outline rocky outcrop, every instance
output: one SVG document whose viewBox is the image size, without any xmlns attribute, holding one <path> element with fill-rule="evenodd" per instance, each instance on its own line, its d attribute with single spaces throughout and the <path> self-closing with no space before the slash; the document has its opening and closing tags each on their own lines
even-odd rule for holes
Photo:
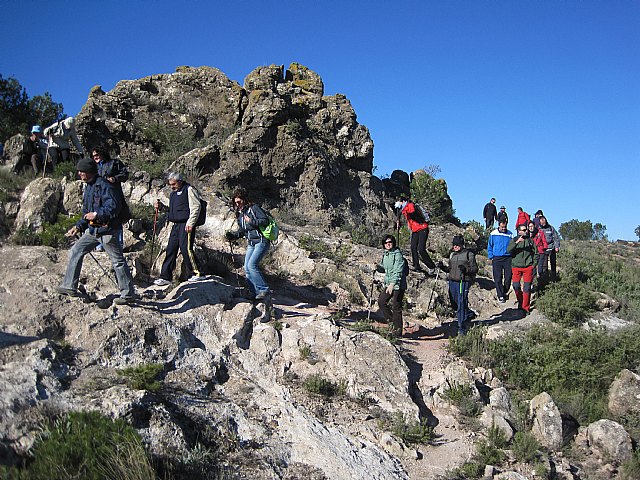
<svg viewBox="0 0 640 480">
<path fill-rule="evenodd" d="M 35 232 L 41 232 L 45 223 L 55 223 L 59 209 L 60 202 L 63 194 L 61 185 L 59 181 L 51 178 L 39 178 L 28 184 L 21 197 L 20 208 L 14 225 L 16 229 L 26 228 Z"/>
<path fill-rule="evenodd" d="M 357 123 L 356 115 L 349 101 L 342 95 L 324 96 L 324 86 L 318 74 L 295 62 L 285 71 L 283 66 L 258 67 L 247 76 L 242 87 L 218 70 L 207 67 L 194 68 L 182 67 L 174 74 L 155 75 L 137 80 L 120 81 L 109 93 L 95 88 L 77 118 L 78 130 L 85 144 L 106 143 L 136 169 L 148 165 L 157 171 L 154 165 L 173 166 L 194 175 L 205 175 L 207 185 L 219 190 L 230 191 L 239 186 L 249 189 L 254 199 L 270 208 L 280 207 L 284 211 L 297 211 L 307 223 L 322 226 L 370 226 L 386 222 L 391 210 L 385 203 L 385 185 L 373 175 L 373 144 L 367 128 Z"/>
</svg>

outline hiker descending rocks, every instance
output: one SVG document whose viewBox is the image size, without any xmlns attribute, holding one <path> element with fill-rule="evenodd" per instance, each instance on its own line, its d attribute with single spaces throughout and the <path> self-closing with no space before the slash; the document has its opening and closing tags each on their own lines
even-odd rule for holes
<svg viewBox="0 0 640 480">
<path fill-rule="evenodd" d="M 530 220 L 528 224 L 528 232 L 529 236 L 533 241 L 536 248 L 536 256 L 534 260 L 534 264 L 533 273 L 534 281 L 532 281 L 532 292 L 533 290 L 533 282 L 534 284 L 537 272 L 538 277 L 538 287 L 541 287 L 542 274 L 540 260 L 544 258 L 545 263 L 546 261 L 546 250 L 548 247 L 548 243 L 543 232 L 536 227 L 534 220 Z"/>
<path fill-rule="evenodd" d="M 497 209 L 495 205 L 496 201 L 496 198 L 491 198 L 489 202 L 485 206 L 483 210 L 483 217 L 485 220 L 485 225 L 486 229 L 493 229 L 494 223 L 497 219 Z"/>
<path fill-rule="evenodd" d="M 401 336 L 403 332 L 402 302 L 407 286 L 406 276 L 408 272 L 407 263 L 396 243 L 396 238 L 392 235 L 386 235 L 383 240 L 384 253 L 380 263 L 376 266 L 376 270 L 381 273 L 385 273 L 383 289 L 378 298 L 378 305 L 384 316 L 385 320 L 391 327 L 392 336 Z"/>
<path fill-rule="evenodd" d="M 506 222 L 500 222 L 498 228 L 494 230 L 490 234 L 487 249 L 488 257 L 492 264 L 493 278 L 499 303 L 505 303 L 509 291 L 511 286 L 512 272 L 512 258 L 507 249 L 509 242 L 513 236 L 512 232 L 508 230 Z"/>
<path fill-rule="evenodd" d="M 79 296 L 78 285 L 84 256 L 91 252 L 100 242 L 111 259 L 121 297 L 114 299 L 115 304 L 128 304 L 136 299 L 132 276 L 123 254 L 122 247 L 118 239 L 118 235 L 123 226 L 118 219 L 119 212 L 121 207 L 116 194 L 112 185 L 104 179 L 99 177 L 96 163 L 88 158 L 83 158 L 78 161 L 77 168 L 81 180 L 86 183 L 83 199 L 82 212 L 82 218 L 67 232 L 66 236 L 73 237 L 83 233 L 71 249 L 67 269 L 62 284 L 56 289 L 59 293 L 71 296 Z"/>
<path fill-rule="evenodd" d="M 539 265 L 541 265 L 543 270 L 541 276 L 547 277 L 547 257 L 550 264 L 551 280 L 556 281 L 556 274 L 557 252 L 559 251 L 560 243 L 560 237 L 555 228 L 548 223 L 545 216 L 541 215 L 539 218 L 540 225 L 539 229 L 545 236 L 548 245 L 545 252 L 545 257 L 539 260 Z"/>
<path fill-rule="evenodd" d="M 42 128 L 38 125 L 34 125 L 31 130 L 30 135 L 24 141 L 22 147 L 22 152 L 23 156 L 31 165 L 36 175 L 38 174 L 40 164 L 44 169 L 44 160 L 47 149 L 47 143 L 42 136 Z"/>
<path fill-rule="evenodd" d="M 129 173 L 127 167 L 118 159 L 111 159 L 108 151 L 105 147 L 97 146 L 92 149 L 92 158 L 96 163 L 98 170 L 98 175 L 112 184 L 120 202 L 121 206 L 119 217 L 121 223 L 128 221 L 131 217 L 130 211 L 122 190 L 122 183 L 128 180 Z M 124 246 L 123 235 L 123 231 L 121 228 L 119 242 Z M 103 245 L 98 245 L 95 250 L 104 251 Z"/>
<path fill-rule="evenodd" d="M 531 286 L 533 277 L 534 259 L 536 255 L 536 247 L 533 241 L 528 234 L 528 227 L 525 225 L 520 225 L 517 231 L 517 237 L 510 240 L 507 250 L 512 256 L 512 278 L 514 291 L 518 302 L 518 308 L 526 312 L 530 312 L 530 306 Z M 523 283 L 521 290 L 521 279 Z"/>
<path fill-rule="evenodd" d="M 164 260 L 161 269 L 160 277 L 154 281 L 155 285 L 163 286 L 170 284 L 176 264 L 177 256 L 180 251 L 188 280 L 194 282 L 206 279 L 198 269 L 193 249 L 196 233 L 196 228 L 202 209 L 201 195 L 196 188 L 187 183 L 183 175 L 177 172 L 170 172 L 167 177 L 167 182 L 172 191 L 170 195 L 168 219 L 172 224 Z M 161 203 L 156 199 L 156 208 L 161 209 Z"/>
<path fill-rule="evenodd" d="M 229 231 L 224 234 L 229 242 L 244 236 L 247 240 L 247 247 L 244 265 L 250 296 L 258 300 L 266 298 L 270 292 L 260 268 L 259 263 L 268 251 L 271 244 L 270 240 L 264 236 L 260 229 L 269 225 L 270 219 L 260 206 L 251 202 L 245 189 L 239 188 L 233 194 L 231 207 L 235 213 L 239 229 L 235 231 Z"/>
<path fill-rule="evenodd" d="M 516 221 L 516 231 L 520 225 L 523 225 L 528 226 L 528 224 L 530 220 L 530 216 L 528 213 L 524 211 L 522 207 L 517 207 L 518 215 Z"/>
<path fill-rule="evenodd" d="M 452 241 L 452 252 L 449 260 L 449 264 L 446 268 L 449 272 L 448 276 L 449 284 L 449 296 L 453 307 L 457 314 L 458 328 L 459 335 L 465 335 L 469 328 L 472 319 L 475 318 L 475 313 L 468 307 L 468 295 L 471 284 L 478 270 L 475 255 L 471 250 L 464 248 L 464 238 L 460 235 L 455 235 Z"/>
<path fill-rule="evenodd" d="M 44 130 L 44 135 L 49 141 L 49 150 L 48 150 L 52 165 L 54 169 L 58 161 L 65 162 L 69 160 L 70 156 L 70 142 L 73 142 L 79 154 L 84 157 L 84 151 L 77 134 L 75 127 L 75 121 L 73 117 L 69 117 L 53 124 Z"/>
<path fill-rule="evenodd" d="M 505 206 L 501 206 L 499 211 L 497 215 L 497 219 L 498 223 L 504 222 L 504 223 L 508 225 L 508 221 L 509 221 Z"/>
<path fill-rule="evenodd" d="M 435 270 L 436 266 L 428 254 L 426 248 L 429 232 L 429 227 L 428 220 L 420 207 L 410 200 L 405 197 L 401 197 L 395 205 L 405 217 L 411 233 L 412 270 L 419 272 L 423 271 L 420 265 L 420 259 L 429 269 L 428 273 L 431 275 L 435 274 Z M 400 220 L 398 217 L 397 224 L 397 228 L 400 229 Z"/>
</svg>

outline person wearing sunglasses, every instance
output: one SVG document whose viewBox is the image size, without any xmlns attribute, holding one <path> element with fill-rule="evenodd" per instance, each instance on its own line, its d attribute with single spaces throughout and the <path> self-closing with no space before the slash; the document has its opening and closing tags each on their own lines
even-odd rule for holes
<svg viewBox="0 0 640 480">
<path fill-rule="evenodd" d="M 510 240 L 507 250 L 512 256 L 512 284 L 518 303 L 518 309 L 525 311 L 528 315 L 530 311 L 531 286 L 533 279 L 534 259 L 536 255 L 536 247 L 533 240 L 530 238 L 527 225 L 519 225 L 517 231 L 517 237 Z"/>
</svg>

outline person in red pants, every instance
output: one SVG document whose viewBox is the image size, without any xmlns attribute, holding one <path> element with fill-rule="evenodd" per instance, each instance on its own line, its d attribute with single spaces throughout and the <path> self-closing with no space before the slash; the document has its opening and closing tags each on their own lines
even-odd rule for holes
<svg viewBox="0 0 640 480">
<path fill-rule="evenodd" d="M 530 312 L 530 308 L 531 286 L 533 279 L 534 258 L 536 253 L 536 247 L 533 240 L 529 237 L 527 225 L 520 225 L 517 230 L 517 237 L 510 240 L 507 250 L 512 256 L 512 284 L 518 303 L 518 308 L 528 313 Z M 521 290 L 521 279 L 523 283 Z"/>
</svg>

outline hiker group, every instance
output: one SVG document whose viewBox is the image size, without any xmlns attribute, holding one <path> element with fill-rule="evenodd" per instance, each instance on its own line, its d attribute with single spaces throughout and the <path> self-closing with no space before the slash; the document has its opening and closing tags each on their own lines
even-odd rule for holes
<svg viewBox="0 0 640 480">
<path fill-rule="evenodd" d="M 79 280 L 84 257 L 88 254 L 93 256 L 92 251 L 105 251 L 109 256 L 116 278 L 114 282 L 120 290 L 120 296 L 113 301 L 117 304 L 130 304 L 138 299 L 134 289 L 132 275 L 124 257 L 123 224 L 132 217 L 120 184 L 128 179 L 128 168 L 117 159 L 111 159 L 106 148 L 97 146 L 91 149 L 92 158 L 81 158 L 75 166 L 79 176 L 85 185 L 80 219 L 65 235 L 77 239 L 70 252 L 67 268 L 62 284 L 57 288 L 58 293 L 69 296 L 84 296 L 84 292 L 79 291 Z M 182 255 L 184 268 L 187 273 L 188 282 L 198 282 L 206 278 L 199 270 L 193 250 L 197 227 L 204 224 L 206 217 L 206 203 L 198 190 L 187 182 L 182 173 L 170 172 L 167 176 L 167 183 L 171 190 L 167 208 L 158 199 L 155 203 L 154 233 L 153 246 L 158 212 L 162 209 L 168 209 L 167 220 L 172 223 L 165 255 L 159 277 L 153 283 L 158 286 L 171 285 L 178 254 Z M 226 237 L 230 242 L 244 236 L 248 243 L 244 266 L 248 284 L 249 298 L 262 300 L 271 292 L 258 265 L 279 233 L 273 218 L 258 205 L 252 202 L 246 190 L 238 189 L 233 193 L 231 201 L 238 225 L 237 230 L 226 232 Z"/>
<path fill-rule="evenodd" d="M 500 303 L 505 303 L 512 286 L 518 303 L 518 308 L 528 313 L 531 309 L 531 296 L 535 289 L 540 290 L 549 282 L 556 280 L 557 253 L 560 247 L 560 238 L 555 228 L 549 224 L 542 210 L 537 210 L 533 218 L 521 207 L 517 208 L 518 213 L 515 227 L 516 236 L 508 228 L 508 216 L 503 205 L 497 213 L 494 197 L 485 206 L 483 212 L 486 228 L 490 230 L 487 248 L 488 257 L 491 262 L 497 298 Z M 493 229 L 494 221 L 498 221 L 498 227 Z"/>
<path fill-rule="evenodd" d="M 31 129 L 29 136 L 25 138 L 22 147 L 22 153 L 26 161 L 30 163 L 35 175 L 38 175 L 41 168 L 44 176 L 48 163 L 53 170 L 59 162 L 68 162 L 71 158 L 71 144 L 72 142 L 81 158 L 84 154 L 84 150 L 76 132 L 75 125 L 75 119 L 72 117 L 67 117 L 43 129 L 40 125 L 34 125 Z"/>
</svg>

